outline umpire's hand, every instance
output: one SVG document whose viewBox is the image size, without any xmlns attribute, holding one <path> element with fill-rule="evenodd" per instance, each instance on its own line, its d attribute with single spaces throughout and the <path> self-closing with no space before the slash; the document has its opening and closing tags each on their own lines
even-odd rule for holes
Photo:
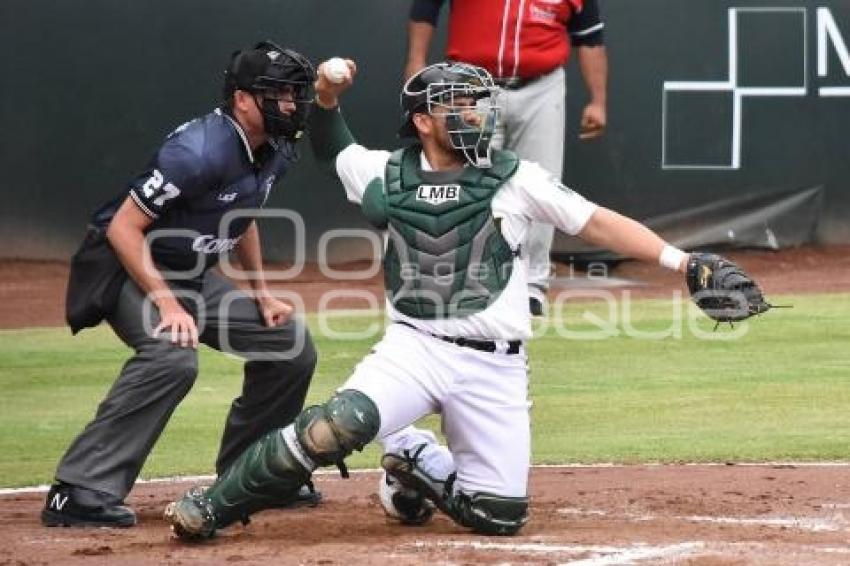
<svg viewBox="0 0 850 566">
<path fill-rule="evenodd" d="M 161 302 L 158 306 L 160 314 L 160 324 L 153 330 L 153 336 L 158 337 L 161 332 L 167 328 L 171 328 L 171 343 L 178 344 L 182 347 L 188 347 L 197 348 L 199 343 L 198 330 L 193 317 L 181 307 L 179 303 L 175 300 L 167 300 Z"/>
<path fill-rule="evenodd" d="M 293 307 L 274 297 L 269 295 L 262 295 L 257 298 L 258 307 L 265 322 L 268 327 L 281 326 L 285 324 L 290 318 L 293 311 Z"/>
</svg>

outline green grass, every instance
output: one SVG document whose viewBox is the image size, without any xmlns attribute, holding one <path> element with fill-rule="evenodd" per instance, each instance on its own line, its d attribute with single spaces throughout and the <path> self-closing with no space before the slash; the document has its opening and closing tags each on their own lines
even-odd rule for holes
<svg viewBox="0 0 850 566">
<path fill-rule="evenodd" d="M 713 339 L 700 339 L 689 326 L 688 316 L 671 328 L 681 329 L 681 338 L 652 339 L 624 331 L 622 302 L 612 318 L 604 304 L 574 301 L 552 314 L 549 323 L 537 324 L 537 337 L 529 345 L 535 463 L 593 462 L 815 460 L 850 460 L 850 325 L 850 295 L 811 295 L 774 298 L 779 303 L 794 303 L 795 309 L 772 312 L 751 322 L 745 335 L 730 341 L 728 328 L 712 335 L 710 322 L 700 319 L 697 329 Z M 129 352 L 105 327 L 73 337 L 64 329 L 0 330 L 0 455 L 0 487 L 48 482 L 64 449 L 90 418 Z M 227 407 L 241 387 L 241 362 L 203 347 L 200 353 L 200 376 L 192 392 L 177 410 L 143 471 L 143 477 L 211 472 Z M 351 341 L 326 337 L 316 316 L 309 319 L 321 360 L 307 401 L 320 402 L 347 377 L 381 333 Z M 630 308 L 632 327 L 644 333 L 670 331 L 676 305 L 667 300 L 635 301 Z M 381 325 L 380 315 L 343 315 L 332 318 L 331 327 L 338 332 L 351 332 Z M 587 313 L 610 322 L 607 339 L 588 340 L 562 336 L 551 323 L 563 318 L 569 331 L 584 336 L 599 331 L 600 324 L 586 321 Z M 375 467 L 379 453 L 371 447 L 348 460 L 353 467 Z M 428 427 L 439 427 L 436 418 L 427 419 Z"/>
</svg>

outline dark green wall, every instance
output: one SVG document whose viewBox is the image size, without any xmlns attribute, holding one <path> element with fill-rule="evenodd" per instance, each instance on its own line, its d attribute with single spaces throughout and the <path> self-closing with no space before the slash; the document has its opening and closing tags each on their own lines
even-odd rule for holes
<svg viewBox="0 0 850 566">
<path fill-rule="evenodd" d="M 387 147 L 396 144 L 397 94 L 405 49 L 407 0 L 242 0 L 140 1 L 122 0 L 3 0 L 0 4 L 0 169 L 0 237 L 5 242 L 0 257 L 66 258 L 80 237 L 88 212 L 117 191 L 148 158 L 163 136 L 174 126 L 213 107 L 217 103 L 222 69 L 230 51 L 266 37 L 293 46 L 318 61 L 333 55 L 348 55 L 360 63 L 357 85 L 343 101 L 352 130 L 365 145 Z M 830 46 L 830 76 L 822 80 L 815 75 L 815 5 L 807 2 L 735 2 L 736 7 L 807 7 L 808 95 L 794 98 L 767 98 L 743 104 L 744 131 L 739 171 L 690 171 L 661 169 L 661 94 L 663 81 L 723 80 L 727 74 L 727 9 L 732 3 L 716 0 L 600 0 L 606 20 L 610 62 L 609 131 L 603 142 L 576 142 L 577 117 L 585 95 L 572 64 L 566 182 L 592 198 L 643 218 L 737 194 L 824 185 L 828 206 L 818 234 L 825 240 L 850 241 L 847 143 L 850 98 L 819 98 L 816 88 L 822 84 L 850 84 Z M 328 228 L 366 226 L 334 181 L 317 173 L 305 143 L 303 164 L 279 185 L 268 204 L 297 209 L 307 220 L 310 257 L 315 253 L 314 241 Z M 787 80 L 788 61 L 794 61 L 794 24 L 740 26 L 747 42 L 740 68 L 756 81 Z M 679 151 L 715 158 L 726 150 L 722 127 L 729 111 L 722 100 L 687 99 L 671 125 Z M 265 241 L 268 254 L 279 259 L 291 255 L 289 231 L 282 226 L 267 226 Z M 837 24 L 850 43 L 850 3 L 834 0 L 816 4 L 830 8 Z"/>
<path fill-rule="evenodd" d="M 232 50 L 267 37 L 292 46 L 318 61 L 341 53 L 363 62 L 357 88 L 345 100 L 351 125 L 366 144 L 391 144 L 396 123 L 397 93 L 405 45 L 405 8 L 400 0 L 318 1 L 245 0 L 233 1 L 93 0 L 85 2 L 30 0 L 5 0 L 0 5 L 0 80 L 2 85 L 0 167 L 4 173 L 0 182 L 0 237 L 9 244 L 0 253 L 7 257 L 66 257 L 82 233 L 88 213 L 123 186 L 136 170 L 143 166 L 164 135 L 179 123 L 212 109 L 218 102 L 223 68 Z M 333 180 L 316 174 L 306 143 L 304 163 L 278 186 L 268 205 L 295 208 L 306 217 L 310 239 L 315 239 L 325 229 L 359 220 Z M 266 239 L 271 255 L 288 256 L 286 230 L 269 229 L 285 237 Z"/>
</svg>

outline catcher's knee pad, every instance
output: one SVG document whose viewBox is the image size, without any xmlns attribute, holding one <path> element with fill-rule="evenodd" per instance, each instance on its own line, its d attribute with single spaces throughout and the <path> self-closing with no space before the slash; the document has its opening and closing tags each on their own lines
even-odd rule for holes
<svg viewBox="0 0 850 566">
<path fill-rule="evenodd" d="M 360 450 L 376 436 L 380 426 L 380 417 L 377 407 L 371 399 L 361 392 L 354 390 L 342 390 L 325 403 L 307 408 L 295 419 L 294 426 L 297 440 L 309 459 L 316 465 L 342 464 L 343 459 L 355 450 Z"/>
<path fill-rule="evenodd" d="M 527 521 L 528 497 L 507 497 L 484 493 L 477 493 L 470 496 L 462 493 L 458 493 L 452 497 L 454 499 L 450 515 L 459 523 L 464 526 L 469 527 L 475 532 L 486 535 L 512 535 L 519 531 Z"/>
</svg>

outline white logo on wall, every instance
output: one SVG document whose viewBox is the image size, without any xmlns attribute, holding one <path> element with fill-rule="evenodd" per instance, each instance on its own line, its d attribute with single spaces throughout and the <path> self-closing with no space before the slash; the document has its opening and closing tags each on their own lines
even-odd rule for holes
<svg viewBox="0 0 850 566">
<path fill-rule="evenodd" d="M 809 94 L 807 8 L 803 7 L 741 7 L 728 9 L 728 78 L 721 81 L 664 81 L 662 93 L 662 169 L 703 169 L 736 170 L 741 168 L 742 119 L 742 104 L 745 99 L 764 97 L 802 97 Z M 739 58 L 739 45 L 738 24 L 741 16 L 768 18 L 773 15 L 783 15 L 798 18 L 802 31 L 802 66 L 799 83 L 795 84 L 764 86 L 741 85 L 738 72 Z M 724 93 L 731 95 L 732 104 L 731 147 L 728 159 L 718 163 L 692 162 L 670 157 L 672 144 L 668 143 L 668 97 L 670 93 L 676 94 L 687 93 L 699 94 Z M 829 8 L 816 7 L 817 79 L 823 83 L 828 75 L 828 46 L 832 45 L 845 75 L 850 77 L 850 52 Z M 816 94 L 821 97 L 850 97 L 850 86 L 824 85 L 817 87 Z"/>
<path fill-rule="evenodd" d="M 449 201 L 459 201 L 460 185 L 420 185 L 417 190 L 416 201 L 423 201 L 435 206 L 442 204 Z"/>
</svg>

